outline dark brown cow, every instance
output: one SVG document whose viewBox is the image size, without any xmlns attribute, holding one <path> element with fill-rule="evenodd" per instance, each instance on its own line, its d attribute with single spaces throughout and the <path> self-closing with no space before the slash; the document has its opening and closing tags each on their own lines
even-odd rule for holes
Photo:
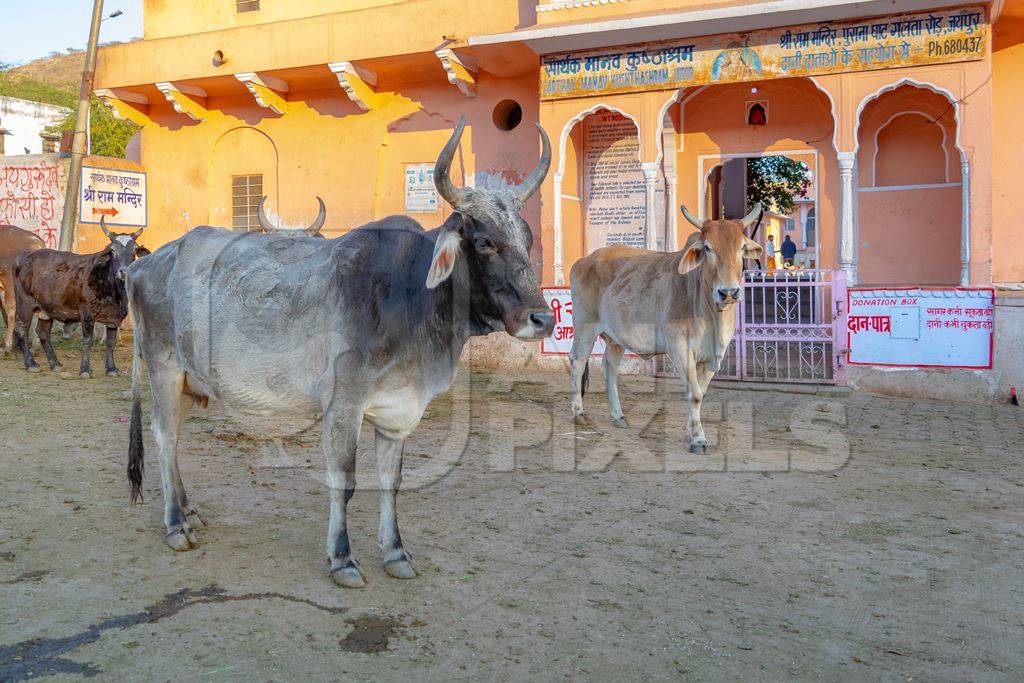
<svg viewBox="0 0 1024 683">
<path fill-rule="evenodd" d="M 110 232 L 101 218 L 101 228 L 111 243 L 99 253 L 81 255 L 47 249 L 42 249 L 20 255 L 14 265 L 16 309 L 15 342 L 23 352 L 26 369 L 31 372 L 40 371 L 31 353 L 28 335 L 33 318 L 38 312 L 37 334 L 53 371 L 63 370 L 50 341 L 50 332 L 53 320 L 81 323 L 84 341 L 80 372 L 81 377 L 92 377 L 89 358 L 93 337 L 94 322 L 106 325 L 106 372 L 108 376 L 117 376 L 118 372 L 113 355 L 117 331 L 127 314 L 127 302 L 122 272 L 139 256 L 149 253 L 135 242 L 142 233 L 142 228 L 131 234 L 115 234 Z"/>
<path fill-rule="evenodd" d="M 23 251 L 32 251 L 44 248 L 46 244 L 38 236 L 31 232 L 12 225 L 0 225 L 0 290 L 4 296 L 0 300 L 0 313 L 6 321 L 6 331 L 2 349 L 4 356 L 11 351 L 13 344 L 14 323 L 15 315 L 15 302 L 13 268 L 16 259 Z"/>
</svg>

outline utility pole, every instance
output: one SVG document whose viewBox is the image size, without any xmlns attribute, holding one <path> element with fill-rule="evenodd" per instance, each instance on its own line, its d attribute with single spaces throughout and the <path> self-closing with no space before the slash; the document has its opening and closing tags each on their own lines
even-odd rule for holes
<svg viewBox="0 0 1024 683">
<path fill-rule="evenodd" d="M 94 0 L 94 4 L 84 69 L 82 76 L 70 164 L 69 168 L 59 244 L 59 250 L 71 251 L 75 243 L 75 229 L 77 225 L 77 212 L 82 165 L 86 150 L 90 103 L 94 79 L 98 40 L 104 0 Z"/>
</svg>

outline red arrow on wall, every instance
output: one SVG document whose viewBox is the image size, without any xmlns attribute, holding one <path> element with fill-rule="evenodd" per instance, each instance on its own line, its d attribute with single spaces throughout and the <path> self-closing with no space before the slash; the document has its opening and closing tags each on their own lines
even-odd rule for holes
<svg viewBox="0 0 1024 683">
<path fill-rule="evenodd" d="M 110 208 L 99 208 L 93 207 L 91 212 L 95 215 L 104 215 L 115 216 L 119 213 L 117 209 L 112 207 Z"/>
</svg>

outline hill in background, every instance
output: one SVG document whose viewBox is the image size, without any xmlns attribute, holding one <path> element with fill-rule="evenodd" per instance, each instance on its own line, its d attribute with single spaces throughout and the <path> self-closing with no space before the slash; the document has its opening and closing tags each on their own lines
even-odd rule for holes
<svg viewBox="0 0 1024 683">
<path fill-rule="evenodd" d="M 0 95 L 68 107 L 75 109 L 84 65 L 85 53 L 83 49 L 64 53 L 56 53 L 20 66 L 0 66 Z M 104 156 L 124 157 L 125 146 L 139 128 L 128 121 L 116 119 L 108 109 L 94 97 L 91 103 L 91 125 L 92 153 Z M 75 122 L 75 114 L 73 110 L 69 116 L 50 130 L 56 131 L 73 130 Z"/>
<path fill-rule="evenodd" d="M 83 49 L 68 53 L 54 54 L 7 70 L 7 74 L 15 78 L 31 80 L 42 82 L 60 89 L 69 90 L 76 94 L 79 87 L 84 66 L 85 53 Z"/>
</svg>

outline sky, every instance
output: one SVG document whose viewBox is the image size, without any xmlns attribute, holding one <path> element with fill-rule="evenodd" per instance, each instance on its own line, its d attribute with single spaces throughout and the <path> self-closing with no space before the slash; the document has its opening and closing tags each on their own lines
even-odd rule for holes
<svg viewBox="0 0 1024 683">
<path fill-rule="evenodd" d="M 88 37 L 93 0 L 0 0 L 0 63 L 24 63 L 47 55 L 52 51 L 64 52 L 68 47 L 85 48 Z M 100 43 L 116 40 L 125 41 L 142 36 L 142 0 L 104 0 L 103 17 L 117 10 L 125 12 L 122 16 L 104 21 L 101 26 Z"/>
</svg>

